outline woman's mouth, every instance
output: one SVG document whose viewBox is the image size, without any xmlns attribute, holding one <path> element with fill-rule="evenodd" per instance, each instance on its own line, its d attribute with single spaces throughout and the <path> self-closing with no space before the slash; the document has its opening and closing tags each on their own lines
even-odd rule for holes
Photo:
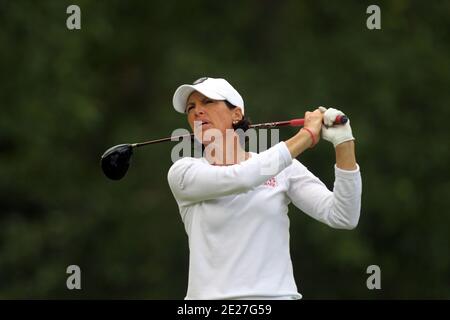
<svg viewBox="0 0 450 320">
<path fill-rule="evenodd" d="M 206 127 L 211 125 L 209 122 L 205 121 L 203 122 L 202 123 L 202 127 L 203 129 L 206 128 Z"/>
<path fill-rule="evenodd" d="M 196 126 L 199 130 L 200 127 L 203 131 L 204 130 L 209 127 L 211 127 L 211 123 L 208 121 L 196 121 Z"/>
</svg>

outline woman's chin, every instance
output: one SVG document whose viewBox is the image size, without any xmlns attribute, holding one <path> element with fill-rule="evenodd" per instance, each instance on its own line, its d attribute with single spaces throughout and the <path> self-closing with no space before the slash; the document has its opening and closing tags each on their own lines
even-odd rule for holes
<svg viewBox="0 0 450 320">
<path fill-rule="evenodd" d="M 218 129 L 214 127 L 213 127 L 209 124 L 207 124 L 200 127 L 194 132 L 197 140 L 201 141 L 202 144 L 206 146 L 207 145 L 214 141 L 220 141 L 224 138 L 224 134 Z"/>
</svg>

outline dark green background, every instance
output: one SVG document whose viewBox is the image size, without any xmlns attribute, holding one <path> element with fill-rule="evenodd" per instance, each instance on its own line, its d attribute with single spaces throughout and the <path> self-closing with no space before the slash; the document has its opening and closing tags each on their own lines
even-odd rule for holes
<svg viewBox="0 0 450 320">
<path fill-rule="evenodd" d="M 449 165 L 450 39 L 450 1 L 256 1 L 11 1 L 0 1 L 0 298 L 116 298 L 183 299 L 187 286 L 188 258 L 187 238 L 165 176 L 170 166 L 171 143 L 156 145 L 135 152 L 130 172 L 119 183 L 105 179 L 98 164 L 101 153 L 112 145 L 169 136 L 174 128 L 187 127 L 185 117 L 172 110 L 171 101 L 175 87 L 203 76 L 225 77 L 240 91 L 246 103 L 246 113 L 255 123 L 302 117 L 304 112 L 320 105 L 339 107 L 351 118 L 363 180 L 362 212 L 359 227 L 353 231 L 333 230 L 291 207 L 291 251 L 298 288 L 305 298 L 381 299 L 450 298 L 449 217 L 448 203 L 450 195 Z M 334 156 L 332 145 L 324 141 L 298 159 L 332 188 Z M 82 269 L 82 291 L 66 289 L 66 268 L 73 263 Z M 82 30 L 70 32 L 66 27 L 66 7 L 71 4 L 80 5 Z M 372 264 L 380 265 L 382 290 L 366 289 L 366 267 Z M 367 5 L 380 5 L 382 29 L 373 31 L 366 29 Z M 283 140 L 296 133 L 294 128 L 281 131 Z"/>
</svg>

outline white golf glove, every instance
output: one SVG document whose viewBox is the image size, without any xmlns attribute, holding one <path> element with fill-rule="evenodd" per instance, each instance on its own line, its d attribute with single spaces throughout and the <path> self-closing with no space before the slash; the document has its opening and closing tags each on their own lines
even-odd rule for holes
<svg viewBox="0 0 450 320">
<path fill-rule="evenodd" d="M 343 125 L 337 125 L 333 126 L 334 121 L 338 115 L 344 115 L 344 113 L 339 110 L 333 108 L 329 108 L 319 107 L 319 109 L 323 114 L 323 119 L 324 125 L 322 125 L 322 131 L 321 129 L 322 138 L 332 143 L 333 143 L 334 147 L 341 143 L 355 139 L 352 134 L 352 130 L 350 126 L 350 119 Z"/>
</svg>

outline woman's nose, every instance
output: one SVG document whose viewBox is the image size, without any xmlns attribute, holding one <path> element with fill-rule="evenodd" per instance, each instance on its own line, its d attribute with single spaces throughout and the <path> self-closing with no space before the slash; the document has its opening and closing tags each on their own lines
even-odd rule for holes
<svg viewBox="0 0 450 320">
<path fill-rule="evenodd" d="M 204 113 L 204 108 L 201 106 L 196 106 L 195 110 L 195 114 L 196 116 L 201 115 L 205 114 Z"/>
</svg>

